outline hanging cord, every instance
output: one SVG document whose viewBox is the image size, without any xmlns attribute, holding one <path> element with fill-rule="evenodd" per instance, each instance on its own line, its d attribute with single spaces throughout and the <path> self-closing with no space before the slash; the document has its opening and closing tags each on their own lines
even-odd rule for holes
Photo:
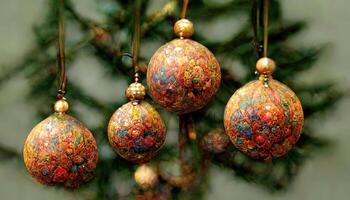
<svg viewBox="0 0 350 200">
<path fill-rule="evenodd" d="M 251 18 L 253 26 L 253 44 L 258 57 L 258 58 L 262 57 L 263 47 L 263 46 L 261 43 L 259 35 L 260 19 L 260 8 L 259 4 L 260 0 L 254 0 L 253 2 Z"/>
<path fill-rule="evenodd" d="M 253 40 L 255 48 L 259 58 L 262 57 L 267 57 L 268 51 L 268 42 L 269 12 L 269 0 L 262 0 L 264 4 L 260 5 L 261 0 L 255 0 L 253 1 L 252 18 L 253 30 L 254 36 Z M 261 43 L 260 39 L 260 35 L 261 31 L 260 26 L 261 28 L 260 20 L 261 22 L 261 16 L 263 20 L 262 28 L 263 36 L 263 40 Z M 263 10 L 261 13 L 261 6 Z"/>
<path fill-rule="evenodd" d="M 268 37 L 269 15 L 269 0 L 264 0 L 263 3 L 263 57 L 267 57 L 268 51 Z"/>
<path fill-rule="evenodd" d="M 183 0 L 182 3 L 182 8 L 180 18 L 182 19 L 186 18 L 187 9 L 189 0 Z"/>
<path fill-rule="evenodd" d="M 269 87 L 268 83 L 272 76 L 272 75 L 276 68 L 276 64 L 273 59 L 268 58 L 268 36 L 269 30 L 268 32 L 269 24 L 269 0 L 255 0 L 252 8 L 256 10 L 252 12 L 252 19 L 257 21 L 253 21 L 254 29 L 254 38 L 255 48 L 258 54 L 259 58 L 256 64 L 256 74 L 259 75 L 259 80 L 263 81 L 264 87 Z M 263 33 L 263 37 L 262 46 L 259 40 L 259 34 L 262 32 Z M 261 17 L 263 21 L 262 27 L 262 31 L 260 31 L 260 21 Z M 262 1 L 262 5 L 258 3 Z M 262 13 L 261 11 L 262 8 Z"/>
<path fill-rule="evenodd" d="M 65 59 L 64 32 L 64 0 L 60 0 L 58 12 L 58 33 L 58 47 L 59 49 L 57 57 L 58 57 L 58 63 L 59 79 L 57 95 L 57 99 L 63 99 L 66 92 L 67 76 L 66 74 Z"/>
<path fill-rule="evenodd" d="M 139 69 L 139 58 L 140 40 L 140 32 L 141 34 L 140 25 L 140 14 L 141 2 L 140 0 L 136 0 L 135 2 L 134 13 L 134 30 L 132 42 L 132 62 L 134 69 L 134 74 L 135 82 L 138 82 L 139 78 L 139 73 L 138 75 Z"/>
</svg>

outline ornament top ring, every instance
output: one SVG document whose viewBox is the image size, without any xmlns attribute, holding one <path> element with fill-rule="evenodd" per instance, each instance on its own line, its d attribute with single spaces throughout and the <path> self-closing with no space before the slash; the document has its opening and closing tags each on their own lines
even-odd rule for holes
<svg viewBox="0 0 350 200">
<path fill-rule="evenodd" d="M 152 57 L 148 65 L 147 80 L 150 93 L 154 100 L 167 110 L 181 114 L 197 111 L 205 106 L 215 94 L 220 86 L 221 78 L 221 74 L 219 64 L 214 55 L 204 46 L 199 43 L 188 38 L 194 33 L 193 23 L 186 19 L 181 19 L 174 25 L 174 32 L 179 38 L 171 41 L 159 48 Z"/>
</svg>

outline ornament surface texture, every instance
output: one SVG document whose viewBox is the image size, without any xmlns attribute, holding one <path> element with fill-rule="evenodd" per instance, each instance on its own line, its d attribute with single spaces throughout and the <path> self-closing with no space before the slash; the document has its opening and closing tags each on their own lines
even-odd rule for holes
<svg viewBox="0 0 350 200">
<path fill-rule="evenodd" d="M 94 138 L 90 131 L 78 120 L 66 114 L 59 114 L 55 113 L 47 118 L 34 127 L 28 136 L 24 145 L 23 154 L 25 165 L 29 174 L 43 184 L 50 185 L 59 185 L 71 188 L 76 188 L 90 180 L 93 176 L 96 166 L 98 158 L 97 146 Z"/>
<path fill-rule="evenodd" d="M 112 146 L 117 152 L 121 156 L 127 160 L 136 163 L 143 163 L 149 161 L 152 157 L 161 147 L 165 140 L 166 134 L 166 128 L 164 123 L 159 114 L 152 105 L 142 100 L 139 104 L 134 104 L 131 102 L 125 104 L 116 111 L 111 118 L 108 127 L 108 135 L 109 141 Z"/>
<path fill-rule="evenodd" d="M 268 87 L 264 87 L 263 81 L 256 80 L 249 83 L 236 91 L 230 99 L 225 109 L 224 118 L 224 124 L 226 132 L 235 146 L 244 153 L 256 159 L 270 160 L 273 158 L 285 155 L 295 145 L 299 138 L 303 128 L 304 120 L 302 107 L 299 100 L 292 90 L 285 85 L 275 80 L 269 80 Z"/>
<path fill-rule="evenodd" d="M 213 54 L 205 47 L 199 43 L 189 39 L 175 39 L 160 47 L 152 57 L 148 66 L 147 81 L 151 95 L 155 101 L 168 110 L 174 112 L 181 114 L 192 112 L 202 108 L 208 103 L 218 90 L 221 80 L 221 74 L 219 65 Z"/>
</svg>

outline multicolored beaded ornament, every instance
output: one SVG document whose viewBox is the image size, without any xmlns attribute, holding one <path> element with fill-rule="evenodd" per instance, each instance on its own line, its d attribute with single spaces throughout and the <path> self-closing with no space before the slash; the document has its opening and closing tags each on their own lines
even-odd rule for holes
<svg viewBox="0 0 350 200">
<path fill-rule="evenodd" d="M 302 106 L 299 100 L 292 90 L 285 85 L 275 80 L 271 76 L 276 67 L 275 61 L 265 56 L 267 55 L 268 25 L 268 0 L 264 0 L 264 56 L 257 61 L 256 69 L 259 74 L 259 80 L 252 81 L 236 91 L 227 103 L 224 114 L 224 124 L 226 133 L 230 138 L 233 144 L 240 150 L 249 156 L 257 159 L 270 160 L 273 158 L 282 156 L 286 154 L 291 150 L 298 140 L 302 131 L 304 122 L 303 111 Z"/>
<path fill-rule="evenodd" d="M 188 1 L 184 1 L 182 10 L 181 19 L 174 24 L 174 32 L 180 39 L 175 39 L 165 44 L 156 51 L 149 62 L 147 76 L 147 82 L 151 95 L 155 101 L 168 110 L 180 114 L 190 113 L 198 110 L 208 104 L 219 88 L 221 81 L 221 74 L 219 64 L 214 56 L 206 47 L 199 43 L 190 39 L 194 31 L 192 22 L 185 18 L 187 5 Z"/>
<path fill-rule="evenodd" d="M 108 138 L 111 145 L 121 157 L 129 161 L 136 163 L 143 163 L 149 161 L 153 156 L 161 147 L 165 140 L 166 134 L 166 127 L 159 113 L 155 110 L 153 106 L 143 100 L 146 94 L 145 88 L 139 81 L 139 76 L 138 72 L 139 70 L 138 57 L 140 38 L 140 24 L 139 20 L 140 16 L 139 10 L 135 12 L 135 26 L 133 40 L 133 57 L 132 55 L 134 70 L 134 83 L 130 84 L 126 91 L 126 95 L 130 101 L 118 109 L 112 116 L 108 125 Z"/>
<path fill-rule="evenodd" d="M 58 185 L 70 188 L 76 188 L 90 180 L 93 176 L 98 159 L 98 153 L 96 143 L 92 134 L 81 122 L 67 114 L 69 106 L 64 96 L 66 92 L 66 80 L 64 54 L 64 37 L 63 14 L 63 1 L 61 1 L 59 27 L 59 66 L 61 74 L 59 87 L 58 91 L 57 100 L 54 105 L 55 113 L 48 117 L 33 128 L 29 134 L 24 144 L 23 151 L 24 163 L 29 174 L 41 183 L 47 185 Z"/>
</svg>

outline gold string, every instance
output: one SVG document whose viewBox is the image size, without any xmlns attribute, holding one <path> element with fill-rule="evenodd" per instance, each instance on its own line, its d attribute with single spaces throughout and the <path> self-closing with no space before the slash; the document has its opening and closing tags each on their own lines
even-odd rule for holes
<svg viewBox="0 0 350 200">
<path fill-rule="evenodd" d="M 135 0 L 134 15 L 134 30 L 132 42 L 132 62 L 134 69 L 134 77 L 136 82 L 138 82 L 139 62 L 139 58 L 140 40 L 141 29 L 140 26 L 140 15 L 141 1 L 139 0 Z"/>
<path fill-rule="evenodd" d="M 263 29 L 264 27 L 263 36 L 263 56 L 266 57 L 267 57 L 268 51 L 268 37 L 269 15 L 269 0 L 264 0 L 263 5 Z"/>
<path fill-rule="evenodd" d="M 58 12 L 58 38 L 58 49 L 59 47 L 58 56 L 58 70 L 60 75 L 59 76 L 59 84 L 57 94 L 58 92 L 57 96 L 58 100 L 63 98 L 65 93 L 66 93 L 66 86 L 67 80 L 65 62 L 65 50 L 64 41 L 64 0 L 60 0 L 60 2 Z"/>
<path fill-rule="evenodd" d="M 187 9 L 189 0 L 183 0 L 182 3 L 182 8 L 180 18 L 182 19 L 186 18 Z"/>
</svg>

